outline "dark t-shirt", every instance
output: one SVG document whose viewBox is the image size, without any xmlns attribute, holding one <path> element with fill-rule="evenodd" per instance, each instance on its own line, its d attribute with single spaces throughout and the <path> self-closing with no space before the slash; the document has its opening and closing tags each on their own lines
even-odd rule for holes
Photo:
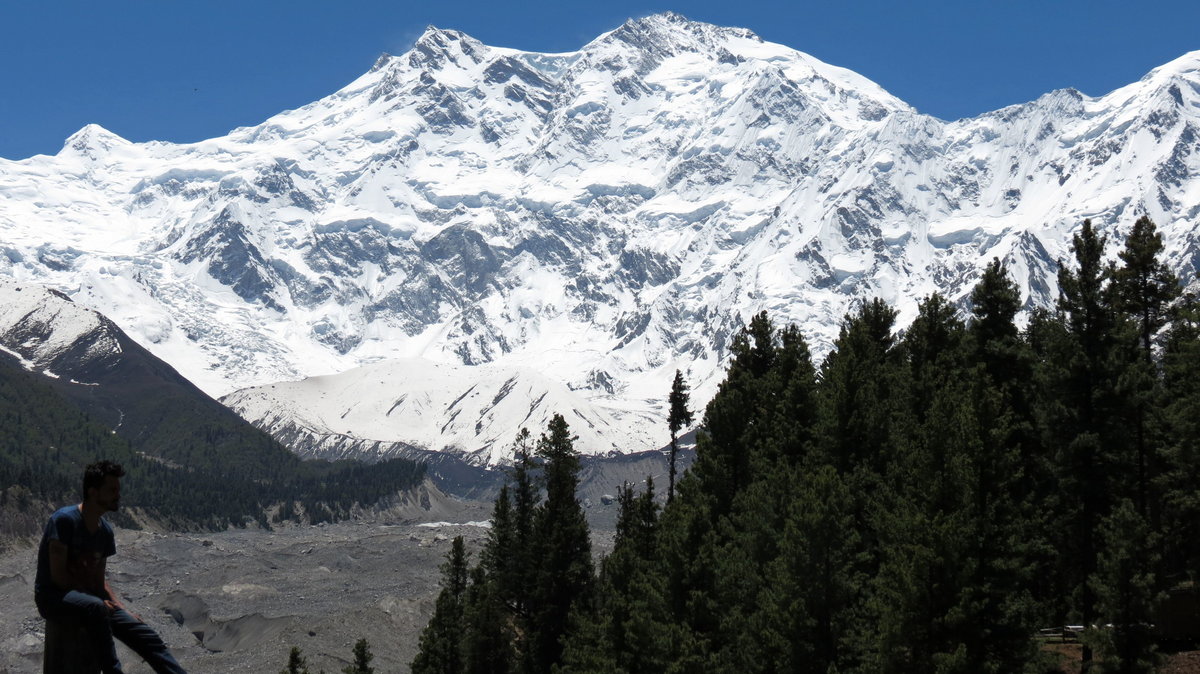
<svg viewBox="0 0 1200 674">
<path fill-rule="evenodd" d="M 101 563 L 106 558 L 115 554 L 115 537 L 112 527 L 101 517 L 99 526 L 95 532 L 88 532 L 80 508 L 74 504 L 60 509 L 51 516 L 44 530 L 39 548 L 35 581 L 35 594 L 47 597 L 61 596 L 64 592 L 53 583 L 49 561 L 49 541 L 60 540 L 68 549 L 68 567 L 79 578 L 90 577 L 91 567 Z M 98 591 L 103 588 L 93 588 Z"/>
</svg>

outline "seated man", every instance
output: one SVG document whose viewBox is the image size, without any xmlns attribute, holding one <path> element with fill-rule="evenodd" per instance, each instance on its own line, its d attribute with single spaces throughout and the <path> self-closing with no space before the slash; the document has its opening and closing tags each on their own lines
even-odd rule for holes
<svg viewBox="0 0 1200 674">
<path fill-rule="evenodd" d="M 78 646 L 91 648 L 95 659 L 105 674 L 122 672 L 113 641 L 114 635 L 147 661 L 156 672 L 184 672 L 160 638 L 152 629 L 126 610 L 105 578 L 106 560 L 115 553 L 115 539 L 112 527 L 101 517 L 105 513 L 119 509 L 120 479 L 124 474 L 122 467 L 107 460 L 86 466 L 83 482 L 83 503 L 61 508 L 53 514 L 45 528 L 39 549 L 35 585 L 35 601 L 40 614 L 48 620 L 73 618 L 84 626 L 91 643 Z"/>
</svg>

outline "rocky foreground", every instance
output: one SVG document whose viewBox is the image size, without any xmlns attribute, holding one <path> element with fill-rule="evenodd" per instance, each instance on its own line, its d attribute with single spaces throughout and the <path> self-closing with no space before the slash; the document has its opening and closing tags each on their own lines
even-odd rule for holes
<svg viewBox="0 0 1200 674">
<path fill-rule="evenodd" d="M 406 672 L 438 591 L 439 568 L 454 536 L 464 536 L 468 550 L 476 554 L 486 536 L 490 504 L 442 497 L 349 522 L 320 526 L 292 526 L 271 531 L 252 529 L 203 534 L 185 534 L 117 529 L 118 555 L 109 560 L 109 579 L 131 609 L 159 632 L 188 672 L 275 672 L 284 667 L 291 646 L 300 646 L 314 671 L 336 672 L 349 663 L 353 642 L 362 637 L 370 642 L 377 672 Z M 37 541 L 0 554 L 0 643 L 0 674 L 40 673 L 44 624 L 32 603 Z M 122 646 L 122 660 L 131 674 L 152 671 Z"/>
</svg>

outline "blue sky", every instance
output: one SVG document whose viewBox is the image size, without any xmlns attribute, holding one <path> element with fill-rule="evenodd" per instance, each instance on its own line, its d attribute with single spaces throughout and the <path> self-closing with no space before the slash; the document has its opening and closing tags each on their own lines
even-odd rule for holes
<svg viewBox="0 0 1200 674">
<path fill-rule="evenodd" d="M 762 36 L 863 74 L 923 112 L 950 120 L 1033 99 L 1052 89 L 1071 86 L 1096 96 L 1139 78 L 1154 67 L 1200 47 L 1200 1 L 1032 0 L 870 0 L 679 2 L 608 0 L 583 3 L 535 0 L 523 2 L 432 0 L 424 3 L 366 0 L 102 0 L 0 0 L 0 157 L 14 159 L 58 151 L 66 137 L 87 123 L 99 124 L 130 140 L 194 141 L 223 134 L 235 127 L 255 124 L 282 110 L 298 107 L 336 90 L 367 70 L 380 52 L 403 53 L 428 24 L 461 30 L 489 44 L 538 51 L 571 51 L 628 18 L 671 9 L 696 20 L 747 27 Z"/>
</svg>

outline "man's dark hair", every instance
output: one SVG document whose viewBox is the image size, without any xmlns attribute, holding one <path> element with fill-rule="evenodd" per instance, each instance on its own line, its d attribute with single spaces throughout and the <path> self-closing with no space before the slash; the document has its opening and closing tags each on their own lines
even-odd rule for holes
<svg viewBox="0 0 1200 674">
<path fill-rule="evenodd" d="M 97 488 L 102 487 L 107 476 L 123 477 L 125 473 L 121 465 L 112 462 L 107 460 L 102 460 L 95 463 L 87 465 L 85 468 L 83 480 L 83 498 L 86 500 L 89 488 Z"/>
</svg>

